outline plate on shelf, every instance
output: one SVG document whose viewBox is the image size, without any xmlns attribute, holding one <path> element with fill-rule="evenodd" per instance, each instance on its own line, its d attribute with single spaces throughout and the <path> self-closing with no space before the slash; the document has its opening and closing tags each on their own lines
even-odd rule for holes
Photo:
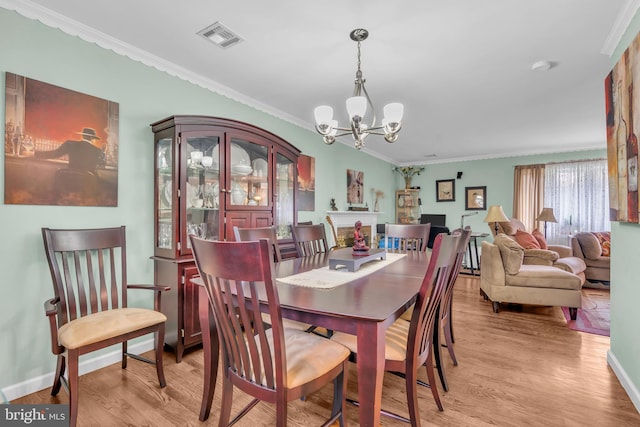
<svg viewBox="0 0 640 427">
<path fill-rule="evenodd" d="M 239 164 L 235 164 L 231 166 L 231 170 L 232 174 L 239 175 L 248 175 L 252 173 L 253 169 L 250 165 Z"/>
</svg>

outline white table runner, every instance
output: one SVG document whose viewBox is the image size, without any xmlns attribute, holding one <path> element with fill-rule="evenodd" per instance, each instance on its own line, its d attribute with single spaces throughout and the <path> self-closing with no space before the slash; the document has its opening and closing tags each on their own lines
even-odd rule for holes
<svg viewBox="0 0 640 427">
<path fill-rule="evenodd" d="M 385 260 L 376 260 L 363 264 L 356 272 L 348 272 L 345 267 L 335 270 L 331 270 L 328 266 L 277 279 L 278 282 L 299 286 L 312 287 L 320 289 L 328 289 L 336 287 L 372 273 L 406 256 L 406 254 L 387 252 Z"/>
</svg>

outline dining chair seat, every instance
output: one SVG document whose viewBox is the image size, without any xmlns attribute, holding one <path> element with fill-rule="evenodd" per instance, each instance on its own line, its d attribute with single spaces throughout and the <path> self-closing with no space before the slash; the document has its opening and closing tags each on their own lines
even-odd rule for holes
<svg viewBox="0 0 640 427">
<path fill-rule="evenodd" d="M 61 345 L 68 349 L 74 349 L 94 343 L 103 341 L 165 322 L 167 319 L 163 313 L 151 310 L 138 308 L 121 308 L 96 313 L 91 316 L 81 317 L 74 320 L 61 326 L 58 331 L 58 338 Z"/>
<path fill-rule="evenodd" d="M 344 346 L 319 337 L 315 335 L 284 327 L 284 335 L 285 341 L 287 380 L 286 387 L 292 389 L 299 387 L 314 380 L 328 373 L 349 356 L 349 350 Z M 271 329 L 266 332 L 267 339 L 274 363 L 276 359 L 273 350 L 275 346 L 273 340 L 273 330 Z M 268 386 L 262 377 L 260 382 L 264 387 Z"/>
</svg>

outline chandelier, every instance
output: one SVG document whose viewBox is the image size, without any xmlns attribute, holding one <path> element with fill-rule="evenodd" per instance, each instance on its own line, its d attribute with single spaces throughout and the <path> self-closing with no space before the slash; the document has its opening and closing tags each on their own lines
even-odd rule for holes
<svg viewBox="0 0 640 427">
<path fill-rule="evenodd" d="M 384 136 L 387 142 L 392 143 L 396 141 L 401 128 L 404 106 L 400 103 L 390 103 L 384 106 L 384 116 L 380 126 L 376 126 L 375 110 L 364 84 L 366 80 L 362 76 L 360 54 L 361 42 L 367 39 L 369 32 L 365 29 L 355 29 L 349 35 L 352 40 L 357 42 L 357 68 L 353 96 L 346 100 L 346 106 L 350 121 L 350 127 L 338 127 L 338 121 L 333 119 L 333 108 L 326 105 L 315 107 L 314 114 L 316 125 L 316 131 L 322 136 L 325 143 L 329 145 L 334 143 L 337 137 L 351 134 L 355 142 L 355 148 L 360 149 L 364 146 L 364 139 L 371 134 Z M 364 119 L 368 106 L 373 114 L 370 124 L 365 124 Z"/>
</svg>

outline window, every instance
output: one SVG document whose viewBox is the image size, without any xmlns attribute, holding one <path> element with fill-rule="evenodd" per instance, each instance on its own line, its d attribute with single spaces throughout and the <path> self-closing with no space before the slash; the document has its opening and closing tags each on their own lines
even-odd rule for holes
<svg viewBox="0 0 640 427">
<path fill-rule="evenodd" d="M 610 231 L 608 185 L 606 160 L 587 160 L 564 163 L 553 163 L 545 165 L 544 206 L 552 208 L 558 223 L 547 223 L 547 240 L 551 243 L 567 244 L 569 234 L 579 231 Z"/>
</svg>

